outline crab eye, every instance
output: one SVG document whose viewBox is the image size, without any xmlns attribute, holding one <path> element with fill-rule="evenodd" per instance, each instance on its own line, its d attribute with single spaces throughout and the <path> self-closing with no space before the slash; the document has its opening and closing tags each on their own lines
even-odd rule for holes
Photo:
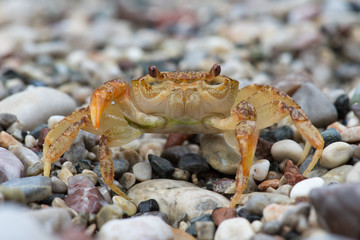
<svg viewBox="0 0 360 240">
<path fill-rule="evenodd" d="M 157 74 L 160 73 L 158 69 L 157 70 L 156 66 L 152 65 L 150 67 L 149 65 L 148 72 L 148 73 L 151 77 L 155 78 L 159 75 Z"/>
<path fill-rule="evenodd" d="M 220 75 L 221 71 L 221 66 L 218 64 L 214 64 L 212 68 L 214 76 L 215 77 L 219 75 Z"/>
</svg>

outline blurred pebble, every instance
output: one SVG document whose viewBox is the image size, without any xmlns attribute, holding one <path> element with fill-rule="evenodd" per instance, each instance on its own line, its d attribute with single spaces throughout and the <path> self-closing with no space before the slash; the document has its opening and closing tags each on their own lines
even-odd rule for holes
<svg viewBox="0 0 360 240">
<path fill-rule="evenodd" d="M 236 209 L 232 208 L 223 207 L 221 208 L 214 209 L 211 216 L 212 216 L 212 219 L 215 225 L 218 226 L 224 221 L 227 219 L 229 219 L 237 217 L 237 214 Z"/>
<path fill-rule="evenodd" d="M 58 123 L 65 118 L 65 116 L 59 115 L 52 115 L 54 116 L 50 116 L 48 119 L 47 124 L 49 129 L 53 129 L 57 123 Z"/>
<path fill-rule="evenodd" d="M 272 203 L 274 204 L 270 204 L 264 208 L 263 213 L 263 219 L 265 222 L 272 221 L 280 220 L 287 210 L 293 207 L 292 205 L 283 205 Z"/>
<path fill-rule="evenodd" d="M 282 140 L 277 142 L 272 145 L 271 150 L 272 157 L 277 161 L 281 161 L 285 159 L 290 159 L 296 164 L 300 159 L 302 155 L 303 151 L 303 150 L 298 143 L 292 140 L 288 139 L 284 140 Z"/>
<path fill-rule="evenodd" d="M 333 128 L 331 128 L 326 130 L 322 132 L 321 133 L 321 134 L 324 140 L 324 148 L 332 143 L 342 141 L 342 138 L 340 132 Z"/>
<path fill-rule="evenodd" d="M 222 178 L 221 179 L 214 181 L 212 187 L 212 191 L 219 193 L 225 193 L 227 189 L 228 189 L 230 185 L 234 183 L 235 181 L 234 179 Z"/>
<path fill-rule="evenodd" d="M 101 194 L 99 190 L 93 184 L 89 179 L 83 176 L 73 176 L 68 178 L 68 190 L 66 198 L 65 196 L 65 201 L 68 206 L 78 212 L 83 211 L 89 213 L 97 213 L 103 206 L 108 205 L 104 198 Z"/>
<path fill-rule="evenodd" d="M 152 154 L 149 154 L 148 157 L 153 170 L 162 178 L 167 178 L 171 177 L 175 170 L 175 169 L 172 163 L 166 159 L 157 156 Z"/>
<path fill-rule="evenodd" d="M 24 143 L 26 147 L 31 149 L 35 147 L 37 143 L 37 140 L 31 135 L 29 134 L 25 136 Z"/>
<path fill-rule="evenodd" d="M 135 183 L 136 182 L 136 178 L 135 174 L 128 172 L 126 172 L 120 177 L 119 182 L 121 185 L 122 186 L 127 190 L 131 188 Z"/>
<path fill-rule="evenodd" d="M 20 189 L 18 188 L 8 187 L 1 185 L 0 186 L 0 192 L 5 201 L 10 201 L 21 204 L 27 204 L 24 192 Z"/>
<path fill-rule="evenodd" d="M 260 181 L 261 181 L 265 180 L 266 176 L 267 176 L 269 171 L 270 163 L 269 161 L 265 159 L 261 159 L 254 162 L 254 163 L 251 167 L 250 172 L 250 176 L 252 176 L 255 180 Z"/>
<path fill-rule="evenodd" d="M 129 167 L 131 167 L 137 163 L 140 162 L 144 161 L 143 160 L 139 154 L 136 151 L 132 150 L 125 150 L 120 152 L 119 157 L 120 159 L 124 159 L 128 161 L 130 165 Z"/>
<path fill-rule="evenodd" d="M 307 197 L 312 189 L 318 188 L 323 186 L 324 185 L 324 181 L 322 178 L 318 177 L 314 177 L 314 178 L 307 179 L 300 182 L 295 185 L 294 186 L 291 191 L 290 194 L 290 198 L 292 198 L 294 199 L 298 197 Z"/>
<path fill-rule="evenodd" d="M 336 142 L 329 145 L 325 148 L 324 148 L 320 161 L 321 166 L 330 169 L 337 167 L 348 162 L 353 155 L 354 151 L 354 149 L 348 144 L 344 142 Z"/>
<path fill-rule="evenodd" d="M 138 162 L 140 163 L 136 163 L 132 168 L 132 170 L 135 176 L 136 180 L 141 181 L 143 181 L 150 180 L 152 175 L 152 169 L 150 163 L 146 162 Z"/>
<path fill-rule="evenodd" d="M 223 221 L 218 228 L 215 234 L 214 240 L 228 240 L 245 239 L 249 239 L 255 234 L 249 222 L 249 221 L 244 218 L 238 217 L 239 218 L 234 218 Z"/>
<path fill-rule="evenodd" d="M 28 167 L 33 165 L 33 164 L 41 162 L 41 161 L 38 155 L 29 149 L 20 145 L 13 145 L 9 147 L 9 151 L 19 158 L 19 159 L 23 164 L 25 169 L 29 168 Z"/>
<path fill-rule="evenodd" d="M 225 141 L 223 137 L 218 135 L 203 135 L 200 140 L 200 144 L 202 155 L 211 166 L 211 167 L 220 172 L 226 174 L 235 174 L 239 162 L 241 158 L 240 154 L 235 152 Z"/>
<path fill-rule="evenodd" d="M 68 179 L 73 176 L 75 175 L 68 169 L 70 168 L 64 167 L 63 166 L 57 176 L 60 179 L 67 185 L 68 185 Z"/>
<path fill-rule="evenodd" d="M 12 153 L 4 148 L 0 148 L 0 183 L 2 183 L 11 180 L 18 179 L 24 176 L 24 166 L 22 162 Z"/>
<path fill-rule="evenodd" d="M 276 179 L 272 179 L 270 180 L 266 180 L 261 183 L 258 185 L 258 189 L 261 191 L 265 191 L 269 188 L 276 189 L 279 187 L 279 181 L 281 180 Z"/>
<path fill-rule="evenodd" d="M 140 156 L 144 159 L 148 159 L 148 156 L 150 153 L 157 156 L 160 156 L 163 151 L 163 147 L 164 147 L 163 143 L 156 141 L 156 139 L 152 140 L 154 141 L 148 142 L 147 142 L 141 145 L 139 150 Z"/>
<path fill-rule="evenodd" d="M 98 175 L 94 172 L 90 170 L 86 169 L 84 169 L 81 174 L 78 174 L 78 175 L 86 177 L 95 185 L 97 184 L 98 180 Z"/>
<path fill-rule="evenodd" d="M 173 164 L 177 165 L 178 162 L 182 156 L 186 154 L 191 152 L 190 149 L 183 145 L 179 145 L 181 146 L 175 146 L 166 148 L 161 154 L 161 157 L 166 159 L 173 163 Z"/>
<path fill-rule="evenodd" d="M 1 131 L 0 134 L 0 147 L 8 149 L 11 145 L 22 145 L 21 143 L 12 136 L 6 132 L 5 131 Z"/>
<path fill-rule="evenodd" d="M 356 182 L 360 182 L 360 162 L 357 162 L 353 167 L 348 173 L 346 177 L 346 182 L 352 183 Z"/>
<path fill-rule="evenodd" d="M 75 110 L 75 101 L 65 94 L 52 88 L 42 87 L 37 87 L 35 88 L 30 88 L 27 90 L 17 93 L 6 98 L 1 101 L 0 106 L 0 112 L 5 112 L 10 113 L 16 115 L 19 120 L 23 123 L 25 128 L 30 130 L 36 127 L 39 123 L 43 123 L 47 121 L 49 117 L 56 114 L 67 115 Z M 28 104 L 30 101 L 32 104 Z"/>
<path fill-rule="evenodd" d="M 274 143 L 285 139 L 291 139 L 294 137 L 294 133 L 292 129 L 288 126 L 283 126 L 278 128 L 270 130 L 266 130 L 261 133 L 260 137 L 267 141 Z"/>
<path fill-rule="evenodd" d="M 16 115 L 8 113 L 0 113 L 0 127 L 1 125 L 2 129 L 6 129 L 11 126 L 11 125 L 17 121 L 17 119 Z"/>
<path fill-rule="evenodd" d="M 21 122 L 17 121 L 13 123 L 10 127 L 5 130 L 14 137 L 21 142 L 23 141 L 23 137 L 22 132 L 24 130 L 24 126 Z"/>
<path fill-rule="evenodd" d="M 259 221 L 261 218 L 261 216 L 259 215 L 249 213 L 247 209 L 245 207 L 241 207 L 237 209 L 237 216 L 240 217 L 245 218 L 251 223 L 255 221 Z"/>
<path fill-rule="evenodd" d="M 138 240 L 147 239 L 168 240 L 173 238 L 172 228 L 163 221 L 160 217 L 150 216 L 142 216 L 138 217 L 118 220 L 112 220 L 105 223 L 100 230 L 98 234 L 99 239 L 108 240 Z"/>
<path fill-rule="evenodd" d="M 197 239 L 202 240 L 213 239 L 214 237 L 215 230 L 215 226 L 213 222 L 211 221 L 199 221 L 195 223 L 195 226 Z"/>
<path fill-rule="evenodd" d="M 36 201 L 40 201 L 50 196 L 52 190 L 51 187 L 51 182 L 49 178 L 48 177 L 40 176 L 35 176 L 31 177 L 27 177 L 18 179 L 14 179 L 3 183 L 2 185 L 7 187 L 16 188 L 20 189 L 24 194 L 26 198 L 27 203 L 33 202 Z"/>
<path fill-rule="evenodd" d="M 354 126 L 356 127 L 352 127 L 344 129 L 340 134 L 343 142 L 351 143 L 355 143 L 360 142 L 360 126 Z"/>
<path fill-rule="evenodd" d="M 186 170 L 192 173 L 195 173 L 206 172 L 209 170 L 209 166 L 205 159 L 199 155 L 192 153 L 187 153 L 181 157 L 178 163 L 178 167 L 181 169 Z"/>
<path fill-rule="evenodd" d="M 130 165 L 128 161 L 123 159 L 113 159 L 114 169 L 115 178 L 119 178 L 123 175 L 122 174 L 128 171 L 130 167 Z"/>
<path fill-rule="evenodd" d="M 52 177 L 51 178 L 51 184 L 52 192 L 55 193 L 66 193 L 68 188 L 66 184 L 60 179 L 54 176 Z"/>
<path fill-rule="evenodd" d="M 181 180 L 188 181 L 188 180 L 190 176 L 190 172 L 182 169 L 176 168 L 175 167 L 173 174 L 172 173 L 172 178 L 176 179 L 177 180 Z"/>
<path fill-rule="evenodd" d="M 137 211 L 137 208 L 135 204 L 128 200 L 120 196 L 114 196 L 112 199 L 114 204 L 115 204 L 121 207 L 123 211 L 126 215 L 131 216 L 135 215 Z"/>
<path fill-rule="evenodd" d="M 320 177 L 324 180 L 325 184 L 326 185 L 332 183 L 344 183 L 346 179 L 346 177 L 353 167 L 354 166 L 348 165 L 344 165 L 337 167 L 330 170 Z"/>
<path fill-rule="evenodd" d="M 308 82 L 303 84 L 301 88 L 298 89 L 292 97 L 301 107 L 307 115 L 314 126 L 319 127 L 325 127 L 333 122 L 337 120 L 338 116 L 335 106 L 331 102 L 314 84 Z"/>
<path fill-rule="evenodd" d="M 86 159 L 78 159 L 80 160 L 76 160 L 73 164 L 73 165 L 75 168 L 77 173 L 81 173 L 83 170 L 88 169 L 88 170 L 92 169 L 92 162 L 90 160 Z"/>
<path fill-rule="evenodd" d="M 26 171 L 26 176 L 30 177 L 31 176 L 35 176 L 40 174 L 43 173 L 44 167 L 44 165 L 42 161 L 40 162 L 38 162 L 28 167 Z"/>
<path fill-rule="evenodd" d="M 349 98 L 346 94 L 342 94 L 335 100 L 334 105 L 336 109 L 338 114 L 338 118 L 341 119 L 345 119 L 347 113 L 350 111 Z"/>
<path fill-rule="evenodd" d="M 121 207 L 115 204 L 112 204 L 102 207 L 101 210 L 97 213 L 96 218 L 96 222 L 98 229 L 102 229 L 100 228 L 107 222 L 114 219 L 121 219 L 123 215 L 123 211 Z"/>
<path fill-rule="evenodd" d="M 138 212 L 146 212 L 155 211 L 159 211 L 159 206 L 156 200 L 154 199 L 148 199 L 148 200 L 140 202 L 138 205 Z"/>
</svg>

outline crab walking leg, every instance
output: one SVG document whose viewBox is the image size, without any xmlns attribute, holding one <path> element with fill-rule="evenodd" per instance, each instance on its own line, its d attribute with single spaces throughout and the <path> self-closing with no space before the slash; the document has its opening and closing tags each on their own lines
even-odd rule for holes
<svg viewBox="0 0 360 240">
<path fill-rule="evenodd" d="M 51 163 L 55 161 L 68 149 L 75 139 L 78 134 L 79 130 L 86 125 L 90 125 L 90 121 L 88 113 L 88 108 L 83 108 L 74 112 L 65 118 L 56 125 L 47 135 L 44 142 L 43 151 L 43 156 L 42 160 L 44 164 L 44 176 L 50 176 Z"/>
</svg>

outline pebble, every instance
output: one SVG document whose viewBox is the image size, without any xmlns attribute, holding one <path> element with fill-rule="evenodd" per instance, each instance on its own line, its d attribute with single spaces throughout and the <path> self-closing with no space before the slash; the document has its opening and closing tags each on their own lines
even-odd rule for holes
<svg viewBox="0 0 360 240">
<path fill-rule="evenodd" d="M 211 210 L 217 207 L 228 207 L 230 203 L 228 199 L 217 193 L 200 188 L 188 182 L 165 179 L 154 179 L 137 184 L 129 190 L 128 195 L 132 200 L 136 204 L 149 199 L 154 199 L 158 202 L 161 212 L 165 213 L 169 218 L 169 222 L 173 223 L 184 214 L 186 214 L 186 218 L 190 219 L 194 217 L 199 216 L 207 210 Z M 192 198 L 192 202 L 188 200 Z"/>
<path fill-rule="evenodd" d="M 306 82 L 298 89 L 292 97 L 301 107 L 307 115 L 312 123 L 316 127 L 325 127 L 330 124 L 336 121 L 338 117 L 338 115 L 335 107 L 329 99 L 313 84 L 309 82 Z"/>
<path fill-rule="evenodd" d="M 67 195 L 64 200 L 68 206 L 78 212 L 83 211 L 89 213 L 95 213 L 99 212 L 101 208 L 108 204 L 104 198 L 101 194 L 99 190 L 93 184 L 89 179 L 83 176 L 77 176 L 73 176 L 68 179 L 68 190 Z"/>
<path fill-rule="evenodd" d="M 53 129 L 57 123 L 58 123 L 66 117 L 62 115 L 54 115 L 52 116 L 51 116 L 48 118 L 47 125 L 49 129 Z"/>
<path fill-rule="evenodd" d="M 350 127 L 343 130 L 340 134 L 343 142 L 350 143 L 355 143 L 360 142 L 360 126 L 356 126 L 354 127 Z"/>
<path fill-rule="evenodd" d="M 286 196 L 278 194 L 273 193 L 269 193 L 253 192 L 254 193 L 244 194 L 240 199 L 239 204 L 244 206 L 249 213 L 252 214 L 261 215 L 263 211 L 264 208 L 268 205 L 272 203 L 276 203 L 285 205 L 294 203 L 292 199 Z"/>
<path fill-rule="evenodd" d="M 247 209 L 245 207 L 241 207 L 237 209 L 237 216 L 240 217 L 246 218 L 249 222 L 252 222 L 261 220 L 261 216 L 259 215 L 249 213 Z"/>
<path fill-rule="evenodd" d="M 1 185 L 0 186 L 0 192 L 4 200 L 10 201 L 22 204 L 26 204 L 26 200 L 24 192 L 21 189 L 17 188 L 8 187 Z"/>
<path fill-rule="evenodd" d="M 107 222 L 114 219 L 121 219 L 123 215 L 123 211 L 121 207 L 115 204 L 111 204 L 106 206 L 105 206 L 97 213 L 96 218 L 96 222 L 98 229 L 102 229 L 100 228 Z"/>
<path fill-rule="evenodd" d="M 98 234 L 99 239 L 106 240 L 139 240 L 148 239 L 165 240 L 169 240 L 173 239 L 172 228 L 163 221 L 160 217 L 150 216 L 142 216 L 133 218 L 117 220 L 112 220 L 105 223 L 100 230 Z"/>
<path fill-rule="evenodd" d="M 325 148 L 324 148 L 320 161 L 321 166 L 327 168 L 327 169 L 331 169 L 342 165 L 349 161 L 352 156 L 353 156 L 354 150 L 351 145 L 348 144 L 344 142 L 336 142 L 329 145 Z"/>
<path fill-rule="evenodd" d="M 31 135 L 29 134 L 25 136 L 24 143 L 26 147 L 31 149 L 35 147 L 37 144 L 37 140 Z"/>
<path fill-rule="evenodd" d="M 213 221 L 216 226 L 218 226 L 224 221 L 227 219 L 229 219 L 237 217 L 237 214 L 236 209 L 232 208 L 223 207 L 221 208 L 214 209 L 211 216 Z"/>
<path fill-rule="evenodd" d="M 119 182 L 124 189 L 127 190 L 131 188 L 136 182 L 136 178 L 135 174 L 128 172 L 126 172 L 120 177 Z"/>
<path fill-rule="evenodd" d="M 26 176 L 34 176 L 38 175 L 42 173 L 44 169 L 44 165 L 43 162 L 38 162 L 28 167 L 26 171 Z"/>
<path fill-rule="evenodd" d="M 262 181 L 265 180 L 266 176 L 267 176 L 269 171 L 270 163 L 267 159 L 262 159 L 254 162 L 254 163 L 251 167 L 250 172 L 250 176 L 254 178 L 254 179 L 258 181 Z"/>
<path fill-rule="evenodd" d="M 186 170 L 192 173 L 195 173 L 206 172 L 209 170 L 209 166 L 205 159 L 199 155 L 194 153 L 187 153 L 181 157 L 178 163 L 178 167 L 181 169 Z"/>
<path fill-rule="evenodd" d="M 81 174 L 79 174 L 77 175 L 84 176 L 90 179 L 91 182 L 95 185 L 97 184 L 98 180 L 98 175 L 94 172 L 90 170 L 86 169 L 84 169 Z"/>
<path fill-rule="evenodd" d="M 0 113 L 0 127 L 1 125 L 2 129 L 6 129 L 11 126 L 11 125 L 17 121 L 17 119 L 16 115 L 8 113 Z"/>
<path fill-rule="evenodd" d="M 157 139 L 153 139 L 150 143 L 150 141 L 145 143 L 141 145 L 139 150 L 140 156 L 144 159 L 148 159 L 148 155 L 151 154 L 158 156 L 160 156 L 163 150 L 164 146 L 165 145 L 161 142 L 155 140 Z"/>
<path fill-rule="evenodd" d="M 332 183 L 344 183 L 346 179 L 346 177 L 353 167 L 354 166 L 348 165 L 342 165 L 327 172 L 323 175 L 320 177 L 324 180 L 324 184 L 326 185 Z"/>
<path fill-rule="evenodd" d="M 30 166 L 31 166 L 36 163 L 40 163 L 41 161 L 41 160 L 37 154 L 29 149 L 23 146 L 19 145 L 13 145 L 9 147 L 9 151 L 11 152 L 23 163 L 25 170 Z"/>
<path fill-rule="evenodd" d="M 52 192 L 55 193 L 61 193 L 63 194 L 67 192 L 68 186 L 65 184 L 66 183 L 57 177 L 53 176 L 51 178 L 51 184 Z"/>
<path fill-rule="evenodd" d="M 227 144 L 222 136 L 218 135 L 203 135 L 200 140 L 200 146 L 202 153 L 202 155 L 211 166 L 211 167 L 220 172 L 226 174 L 235 174 L 238 165 L 241 158 L 241 154 L 237 153 Z"/>
<path fill-rule="evenodd" d="M 1 131 L 0 134 L 0 147 L 7 149 L 11 146 L 14 145 L 22 145 L 21 143 L 12 136 L 6 132 L 5 131 Z"/>
<path fill-rule="evenodd" d="M 63 180 L 65 184 L 68 185 L 68 179 L 73 176 L 75 175 L 69 170 L 70 169 L 66 167 L 62 167 L 57 176 L 58 176 L 58 178 L 62 180 L 62 182 Z"/>
<path fill-rule="evenodd" d="M 123 211 L 126 215 L 131 216 L 135 215 L 137 211 L 137 208 L 135 204 L 128 200 L 120 196 L 114 196 L 112 199 L 114 204 L 115 204 L 119 206 L 123 209 Z"/>
<path fill-rule="evenodd" d="M 251 226 L 255 233 L 257 233 L 261 232 L 261 227 L 262 229 L 263 223 L 261 221 L 257 220 L 255 222 L 254 220 L 251 224 Z M 252 239 L 257 239 L 256 236 L 253 236 Z"/>
<path fill-rule="evenodd" d="M 360 182 L 360 162 L 357 162 L 353 167 L 348 173 L 346 177 L 346 182 L 350 183 L 359 182 Z"/>
<path fill-rule="evenodd" d="M 358 225 L 360 214 L 358 206 L 358 203 L 360 199 L 359 183 L 349 183 L 347 184 L 334 184 L 324 187 L 323 187 L 311 192 L 309 197 L 310 203 L 315 209 L 320 223 L 323 228 L 328 229 L 335 234 L 344 235 L 356 239 L 360 239 L 360 230 Z"/>
<path fill-rule="evenodd" d="M 20 178 L 25 175 L 24 174 L 24 166 L 22 162 L 12 153 L 4 148 L 0 147 L 0 184 L 6 181 Z"/>
<path fill-rule="evenodd" d="M 239 218 L 234 218 L 223 221 L 218 228 L 215 234 L 214 240 L 235 240 L 240 239 L 249 240 L 255 234 L 248 220 L 244 218 L 238 217 Z"/>
<path fill-rule="evenodd" d="M 278 188 L 280 183 L 279 184 L 280 180 L 276 179 L 272 179 L 270 180 L 266 180 L 261 183 L 258 185 L 258 189 L 261 191 L 265 191 L 269 188 L 276 189 Z"/>
<path fill-rule="evenodd" d="M 190 149 L 187 147 L 183 145 L 179 145 L 181 146 L 175 146 L 166 148 L 161 154 L 161 157 L 166 159 L 168 160 L 175 165 L 177 165 L 178 162 L 182 156 L 188 153 L 191 153 Z"/>
<path fill-rule="evenodd" d="M 49 178 L 41 176 L 35 176 L 31 177 L 27 177 L 18 179 L 14 179 L 3 183 L 2 186 L 5 186 L 11 188 L 16 188 L 21 190 L 24 194 L 26 198 L 27 203 L 43 200 L 51 195 L 51 181 Z"/>
<path fill-rule="evenodd" d="M 267 129 L 262 132 L 260 136 L 263 139 L 269 142 L 273 143 L 286 139 L 293 139 L 294 135 L 294 133 L 290 126 L 283 126 L 278 128 L 269 130 Z"/>
<path fill-rule="evenodd" d="M 177 180 L 179 180 L 188 181 L 188 180 L 190 176 L 190 172 L 182 169 L 176 168 L 175 167 L 172 177 L 173 178 Z"/>
<path fill-rule="evenodd" d="M 50 116 L 58 114 L 61 115 L 67 115 L 74 111 L 76 106 L 75 101 L 66 94 L 52 88 L 44 87 L 35 87 L 33 88 L 29 88 L 26 90 L 12 95 L 4 99 L 0 103 L 0 112 L 5 112 L 13 114 L 17 116 L 18 120 L 24 123 L 24 128 L 30 130 L 36 127 L 40 123 L 45 123 Z M 28 104 L 30 102 L 33 104 Z"/>
<path fill-rule="evenodd" d="M 81 173 L 82 171 L 86 169 L 91 170 L 92 168 L 92 162 L 90 160 L 86 159 L 78 159 L 80 160 L 76 160 L 73 164 L 73 165 L 75 168 L 77 173 Z"/>
<path fill-rule="evenodd" d="M 152 175 L 152 169 L 150 163 L 146 162 L 138 162 L 140 163 L 136 163 L 132 168 L 132 170 L 135 176 L 136 180 L 141 181 L 143 181 L 150 180 Z"/>
<path fill-rule="evenodd" d="M 330 128 L 322 132 L 321 133 L 321 134 L 324 140 L 324 147 L 326 147 L 332 143 L 342 141 L 342 138 L 338 130 L 334 128 Z"/>
<path fill-rule="evenodd" d="M 303 150 L 298 143 L 294 141 L 289 139 L 285 139 L 277 142 L 272 145 L 271 150 L 271 154 L 274 159 L 279 162 L 284 160 L 286 159 L 290 159 L 296 164 L 300 159 L 302 155 L 303 151 Z"/>
<path fill-rule="evenodd" d="M 280 220 L 281 218 L 285 213 L 288 209 L 292 208 L 292 206 L 290 205 L 284 205 L 278 204 L 272 203 L 274 204 L 270 204 L 264 208 L 263 213 L 263 220 L 267 222 L 269 221 L 273 221 Z"/>
<path fill-rule="evenodd" d="M 312 189 L 318 188 L 323 186 L 324 185 L 324 181 L 322 178 L 318 177 L 314 177 L 314 178 L 307 179 L 300 182 L 295 185 L 294 186 L 291 191 L 290 194 L 290 198 L 292 198 L 294 199 L 298 197 L 307 197 Z"/>
<path fill-rule="evenodd" d="M 130 165 L 129 167 L 131 167 L 137 163 L 143 161 L 142 157 L 135 151 L 133 150 L 123 150 L 125 151 L 121 151 L 118 157 L 118 158 L 127 160 L 128 161 Z"/>
<path fill-rule="evenodd" d="M 162 178 L 170 178 L 174 172 L 175 170 L 175 169 L 172 163 L 166 159 L 152 154 L 149 154 L 148 157 L 149 160 L 153 170 L 154 170 L 156 174 L 160 176 Z"/>
<path fill-rule="evenodd" d="M 148 200 L 140 202 L 137 207 L 137 211 L 140 212 L 146 212 L 155 211 L 159 211 L 159 206 L 156 200 L 154 199 L 148 199 Z"/>
<path fill-rule="evenodd" d="M 234 179 L 222 178 L 220 179 L 215 181 L 212 185 L 212 189 L 214 192 L 221 193 L 225 193 L 228 189 L 230 186 L 230 185 L 235 183 L 235 181 Z M 235 191 L 234 192 L 235 194 Z"/>
<path fill-rule="evenodd" d="M 115 176 L 113 176 L 117 179 L 121 177 L 123 173 L 127 172 L 129 170 L 130 166 L 129 162 L 127 160 L 121 159 L 113 159 L 114 168 L 114 172 Z"/>
<path fill-rule="evenodd" d="M 338 114 L 338 118 L 341 119 L 345 119 L 347 113 L 350 111 L 349 98 L 347 94 L 342 94 L 335 100 L 334 105 L 336 109 Z"/>
<path fill-rule="evenodd" d="M 202 240 L 210 240 L 214 238 L 215 228 L 215 226 L 213 222 L 211 221 L 199 221 L 195 223 L 195 226 L 197 239 Z"/>
</svg>

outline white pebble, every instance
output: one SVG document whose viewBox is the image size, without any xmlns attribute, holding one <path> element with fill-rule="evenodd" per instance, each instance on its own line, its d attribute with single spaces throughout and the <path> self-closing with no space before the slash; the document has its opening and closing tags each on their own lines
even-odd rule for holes
<svg viewBox="0 0 360 240">
<path fill-rule="evenodd" d="M 214 240 L 228 240 L 249 239 L 255 234 L 248 220 L 244 218 L 240 217 L 229 219 L 228 219 L 222 222 L 219 226 L 215 234 L 215 236 Z"/>
<path fill-rule="evenodd" d="M 263 223 L 261 221 L 257 220 L 256 220 L 252 222 L 251 225 L 252 228 L 255 233 L 257 233 L 261 232 L 261 227 L 262 229 Z"/>
<path fill-rule="evenodd" d="M 268 160 L 264 159 L 263 159 L 255 162 L 252 166 L 250 170 L 250 176 L 252 176 L 255 180 L 262 181 L 265 179 L 269 171 L 270 163 Z"/>
<path fill-rule="evenodd" d="M 292 189 L 290 193 L 290 198 L 303 197 L 307 197 L 312 189 L 321 187 L 324 185 L 324 181 L 322 178 L 318 177 L 313 177 L 315 178 L 310 178 L 297 183 Z"/>
<path fill-rule="evenodd" d="M 303 150 L 299 144 L 294 141 L 289 139 L 285 139 L 277 142 L 272 145 L 271 150 L 271 154 L 276 161 L 281 161 L 285 159 L 289 159 L 293 161 L 296 164 L 300 159 L 302 155 L 303 151 Z"/>
<path fill-rule="evenodd" d="M 113 203 L 121 207 L 125 213 L 129 216 L 132 216 L 136 214 L 137 208 L 135 204 L 128 200 L 120 196 L 114 196 L 112 199 Z"/>
<path fill-rule="evenodd" d="M 146 162 L 138 162 L 140 163 L 136 163 L 133 167 L 133 172 L 135 176 L 138 181 L 143 181 L 150 180 L 152 175 L 152 169 L 150 163 Z"/>
<path fill-rule="evenodd" d="M 139 217 L 124 219 L 117 219 L 106 222 L 101 228 L 98 235 L 98 239 L 107 240 L 139 240 L 148 239 L 165 240 L 169 240 L 173 239 L 172 228 L 163 221 L 160 217 L 152 216 L 143 216 Z"/>
<path fill-rule="evenodd" d="M 349 159 L 353 156 L 354 152 L 354 150 L 350 144 L 343 142 L 334 142 L 326 147 L 323 151 L 320 161 L 320 165 L 328 169 L 336 168 L 337 167 L 344 164 L 349 161 Z"/>
<path fill-rule="evenodd" d="M 34 147 L 35 145 L 36 147 L 37 141 L 32 135 L 28 134 L 29 135 L 26 135 L 24 142 L 25 140 L 25 146 L 30 149 Z"/>
<path fill-rule="evenodd" d="M 346 182 L 352 182 L 350 183 L 356 182 L 360 182 L 360 162 L 357 162 L 349 172 L 346 177 Z"/>
<path fill-rule="evenodd" d="M 139 151 L 140 154 L 143 159 L 148 159 L 148 155 L 151 154 L 158 156 L 160 156 L 163 150 L 163 148 L 164 144 L 158 141 L 154 141 L 152 142 L 147 142 L 141 145 Z"/>
<path fill-rule="evenodd" d="M 59 115 L 54 115 L 50 117 L 49 116 L 48 123 L 48 128 L 50 129 L 54 128 L 55 125 L 59 122 L 65 118 L 65 116 Z"/>
</svg>

